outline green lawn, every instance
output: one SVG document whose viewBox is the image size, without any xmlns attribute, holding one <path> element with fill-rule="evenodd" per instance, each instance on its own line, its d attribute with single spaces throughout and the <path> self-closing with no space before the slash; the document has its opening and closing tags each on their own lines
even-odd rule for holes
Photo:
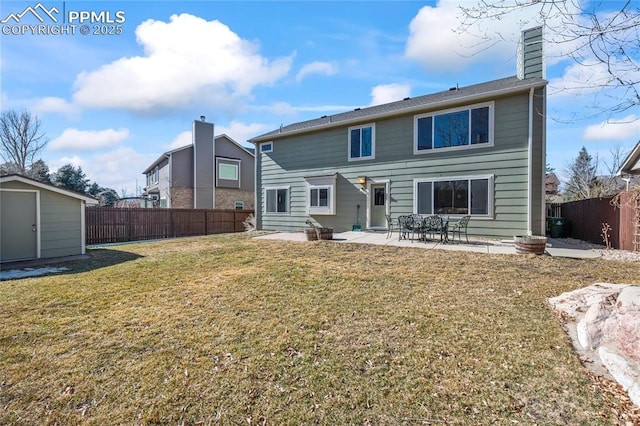
<svg viewBox="0 0 640 426">
<path fill-rule="evenodd" d="M 92 260 L 67 264 L 72 269 L 65 274 L 0 282 L 0 424 L 355 424 L 623 424 L 633 414 L 628 402 L 620 399 L 582 366 L 547 298 L 598 282 L 640 283 L 639 263 L 483 254 L 325 242 L 303 243 L 258 240 L 237 236 L 214 236 L 119 246 L 112 249 L 91 251 Z"/>
</svg>

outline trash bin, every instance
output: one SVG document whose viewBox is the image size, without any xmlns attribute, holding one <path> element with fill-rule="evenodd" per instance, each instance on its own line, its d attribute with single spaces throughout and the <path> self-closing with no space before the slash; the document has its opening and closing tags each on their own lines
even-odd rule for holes
<svg viewBox="0 0 640 426">
<path fill-rule="evenodd" d="M 567 222 L 565 218 L 561 217 L 552 217 L 550 223 L 550 236 L 553 238 L 562 238 L 567 236 Z"/>
</svg>

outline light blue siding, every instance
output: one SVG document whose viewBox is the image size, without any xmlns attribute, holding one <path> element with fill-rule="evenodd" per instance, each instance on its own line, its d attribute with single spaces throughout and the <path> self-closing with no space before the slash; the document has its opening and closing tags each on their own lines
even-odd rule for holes
<svg viewBox="0 0 640 426">
<path fill-rule="evenodd" d="M 528 136 L 529 100 L 528 91 L 515 95 L 484 101 L 494 101 L 494 146 L 476 146 L 472 148 L 414 154 L 414 115 L 436 111 L 426 110 L 375 121 L 375 159 L 350 162 L 348 148 L 348 128 L 357 124 L 277 138 L 273 139 L 273 152 L 256 154 L 258 169 L 256 210 L 259 228 L 267 230 L 300 231 L 306 227 L 307 213 L 307 177 L 337 173 L 336 190 L 336 214 L 331 216 L 320 215 L 310 218 L 322 226 L 333 227 L 335 232 L 350 230 L 357 220 L 357 205 L 360 205 L 360 223 L 365 229 L 367 204 L 366 192 L 356 181 L 357 176 L 367 176 L 370 182 L 389 181 L 391 217 L 414 212 L 414 179 L 427 178 L 449 178 L 488 175 L 494 176 L 493 218 L 472 218 L 469 227 L 470 235 L 507 238 L 526 233 L 528 225 Z M 264 215 L 264 188 L 270 186 L 290 186 L 290 213 L 285 215 Z M 535 175 L 541 182 L 545 167 L 541 147 L 543 118 L 539 118 L 534 124 L 535 166 L 540 169 Z M 361 124 L 372 122 L 365 118 Z"/>
</svg>

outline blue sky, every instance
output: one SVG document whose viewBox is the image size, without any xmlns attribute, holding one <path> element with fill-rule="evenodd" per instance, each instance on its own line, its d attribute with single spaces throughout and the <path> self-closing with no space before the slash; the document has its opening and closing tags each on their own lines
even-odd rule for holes
<svg viewBox="0 0 640 426">
<path fill-rule="evenodd" d="M 517 41 L 521 30 L 536 25 L 532 16 L 514 16 L 483 28 L 471 28 L 474 35 L 489 27 L 492 34 L 500 32 L 490 43 L 478 45 L 478 38 L 453 33 L 459 24 L 459 1 L 316 1 L 231 1 L 143 1 L 111 2 L 41 1 L 45 10 L 57 9 L 58 24 L 45 17 L 46 25 L 76 25 L 75 34 L 34 34 L 14 26 L 40 23 L 31 14 L 4 23 L 0 37 L 0 94 L 3 109 L 26 109 L 39 116 L 50 142 L 42 157 L 53 171 L 67 163 L 82 167 L 90 180 L 133 196 L 144 184 L 142 171 L 164 151 L 190 143 L 191 121 L 204 115 L 215 124 L 216 134 L 225 133 L 240 142 L 287 124 L 356 108 L 417 96 L 515 75 Z M 547 45 L 548 112 L 547 161 L 561 175 L 583 145 L 600 159 L 602 173 L 614 147 L 629 149 L 640 139 L 640 112 L 636 109 L 615 115 L 601 114 L 594 104 L 606 107 L 610 94 L 584 87 L 584 81 L 599 81 L 598 68 L 580 69 L 555 46 Z M 0 21 L 39 2 L 1 1 Z M 71 12 L 94 12 L 94 22 L 85 21 L 91 33 L 83 35 L 78 20 L 70 22 Z M 602 2 L 606 8 L 615 9 L 619 2 Z M 103 36 L 92 31 L 122 32 Z"/>
</svg>

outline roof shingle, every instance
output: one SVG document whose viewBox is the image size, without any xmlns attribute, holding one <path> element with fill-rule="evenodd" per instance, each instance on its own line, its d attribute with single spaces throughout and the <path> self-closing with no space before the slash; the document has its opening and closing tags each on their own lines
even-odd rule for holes
<svg viewBox="0 0 640 426">
<path fill-rule="evenodd" d="M 546 85 L 546 80 L 537 77 L 523 80 L 514 76 L 497 80 L 422 96 L 364 108 L 359 108 L 355 110 L 291 124 L 258 136 L 249 140 L 251 142 L 257 142 L 297 133 L 301 133 L 321 128 L 337 126 L 360 120 L 389 116 L 440 104 L 450 103 L 493 93 L 510 92 L 529 89 L 531 87 L 540 87 Z"/>
</svg>

